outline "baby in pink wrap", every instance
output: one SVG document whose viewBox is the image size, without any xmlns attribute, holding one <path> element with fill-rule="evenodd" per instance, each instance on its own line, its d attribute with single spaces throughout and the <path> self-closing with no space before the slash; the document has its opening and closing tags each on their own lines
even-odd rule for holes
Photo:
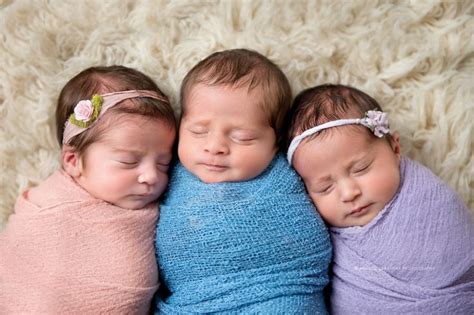
<svg viewBox="0 0 474 315">
<path fill-rule="evenodd" d="M 67 314 L 95 314 L 99 313 L 132 314 L 147 313 L 158 284 L 158 275 L 154 246 L 154 235 L 158 214 L 157 200 L 166 188 L 168 181 L 167 171 L 171 160 L 176 130 L 175 116 L 167 98 L 150 78 L 139 71 L 121 66 L 88 68 L 72 78 L 61 91 L 56 112 L 57 135 L 61 148 L 62 167 L 38 186 L 23 193 L 19 198 L 5 230 L 0 235 L 0 314 L 32 313 Z"/>
</svg>

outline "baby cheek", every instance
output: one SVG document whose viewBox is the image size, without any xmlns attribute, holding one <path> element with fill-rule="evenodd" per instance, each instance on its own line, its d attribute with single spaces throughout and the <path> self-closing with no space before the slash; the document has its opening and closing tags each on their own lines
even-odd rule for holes
<svg viewBox="0 0 474 315">
<path fill-rule="evenodd" d="M 314 194 L 309 194 L 311 200 L 314 206 L 316 207 L 317 203 L 316 202 L 316 198 L 312 195 Z"/>
<path fill-rule="evenodd" d="M 157 194 L 159 198 L 164 192 L 168 186 L 169 180 L 168 174 L 162 173 L 159 180 L 157 190 Z"/>
<path fill-rule="evenodd" d="M 310 194 L 310 197 L 316 209 L 323 219 L 328 223 L 332 225 L 337 225 L 337 223 L 339 215 L 337 211 L 337 204 L 329 197 L 316 197 L 312 194 Z"/>
<path fill-rule="evenodd" d="M 385 200 L 385 202 L 387 202 L 392 199 L 398 190 L 400 179 L 399 173 L 395 171 L 392 172 L 385 177 L 383 181 L 381 179 L 381 184 L 379 184 L 381 189 L 380 193 Z"/>
</svg>

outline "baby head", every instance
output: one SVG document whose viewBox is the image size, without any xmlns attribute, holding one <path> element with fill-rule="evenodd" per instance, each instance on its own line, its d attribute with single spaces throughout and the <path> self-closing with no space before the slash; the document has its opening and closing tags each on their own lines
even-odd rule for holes
<svg viewBox="0 0 474 315">
<path fill-rule="evenodd" d="M 374 218 L 396 194 L 400 181 L 399 165 L 400 161 L 400 148 L 398 134 L 390 134 L 387 118 L 378 103 L 371 97 L 363 92 L 349 86 L 328 84 L 314 87 L 301 92 L 295 99 L 292 107 L 289 134 L 288 160 L 303 179 L 309 194 L 321 215 L 329 225 L 336 227 L 364 226 Z"/>
<path fill-rule="evenodd" d="M 213 53 L 193 67 L 184 79 L 181 88 L 181 121 L 179 131 L 178 153 L 181 163 L 192 173 L 206 183 L 245 181 L 253 178 L 262 173 L 272 160 L 284 138 L 283 129 L 284 120 L 291 104 L 291 89 L 285 74 L 269 59 L 254 51 L 243 49 L 234 49 Z"/>
<path fill-rule="evenodd" d="M 121 66 L 87 68 L 75 76 L 65 85 L 59 96 L 56 113 L 57 137 L 62 149 L 62 167 L 77 183 L 94 197 L 123 208 L 132 209 L 139 209 L 156 200 L 164 191 L 168 182 L 167 171 L 171 160 L 176 130 L 176 120 L 168 99 L 148 76 L 136 70 Z"/>
</svg>

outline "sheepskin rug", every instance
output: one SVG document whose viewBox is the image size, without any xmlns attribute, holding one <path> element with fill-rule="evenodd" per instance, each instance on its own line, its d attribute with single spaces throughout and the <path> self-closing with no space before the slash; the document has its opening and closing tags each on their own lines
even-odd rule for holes
<svg viewBox="0 0 474 315">
<path fill-rule="evenodd" d="M 170 97 L 177 112 L 179 107 L 178 92 L 182 78 L 195 63 L 215 51 L 241 47 L 257 50 L 278 64 L 288 76 L 295 94 L 307 87 L 328 82 L 350 84 L 365 91 L 377 99 L 389 114 L 393 128 L 400 133 L 403 153 L 427 166 L 457 191 L 472 210 L 474 205 L 473 183 L 474 167 L 473 156 L 474 84 L 473 0 L 437 1 L 390 1 L 260 0 L 126 0 L 114 1 L 92 0 L 85 1 L 61 0 L 44 1 L 0 0 L 0 193 L 0 230 L 6 223 L 19 193 L 41 181 L 58 168 L 59 147 L 55 138 L 54 116 L 56 100 L 63 85 L 78 72 L 89 66 L 120 64 L 136 68 L 151 76 Z"/>
</svg>

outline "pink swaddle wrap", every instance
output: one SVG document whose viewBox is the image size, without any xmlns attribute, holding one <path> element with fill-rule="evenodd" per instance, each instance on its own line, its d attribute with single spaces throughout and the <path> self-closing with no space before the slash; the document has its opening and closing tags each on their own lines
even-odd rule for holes
<svg viewBox="0 0 474 315">
<path fill-rule="evenodd" d="M 158 209 L 155 203 L 144 209 L 136 210 L 123 209 L 94 198 L 79 186 L 67 175 L 59 170 L 35 189 L 35 196 L 42 195 L 41 200 L 29 200 L 24 196 L 20 196 L 6 228 L 0 235 L 0 314 L 41 313 L 95 314 L 100 313 L 129 314 L 139 314 L 148 312 L 154 294 L 158 286 L 158 274 L 154 249 L 154 239 L 155 227 L 158 217 Z"/>
</svg>

